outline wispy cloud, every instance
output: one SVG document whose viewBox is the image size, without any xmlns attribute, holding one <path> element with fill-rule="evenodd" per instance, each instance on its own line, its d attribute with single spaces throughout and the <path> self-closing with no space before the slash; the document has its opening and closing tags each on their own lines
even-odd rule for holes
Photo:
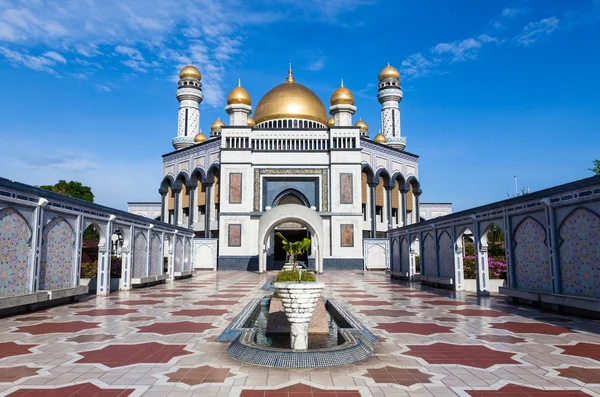
<svg viewBox="0 0 600 397">
<path fill-rule="evenodd" d="M 4 46 L 0 46 L 0 55 L 4 56 L 11 64 L 18 66 L 23 66 L 38 71 L 43 71 L 55 74 L 53 67 L 57 62 L 66 63 L 66 60 L 60 56 L 60 54 L 53 52 L 47 52 L 42 55 L 31 55 L 24 51 L 20 51 L 12 50 Z"/>
<path fill-rule="evenodd" d="M 99 164 L 86 158 L 70 152 L 63 152 L 60 157 L 40 156 L 25 156 L 18 159 L 20 164 L 31 169 L 38 169 L 51 168 L 57 170 L 71 172 L 76 172 L 90 170 L 94 170 L 99 168 Z"/>
<path fill-rule="evenodd" d="M 493 19 L 490 23 L 494 28 L 499 29 L 503 29 L 507 27 L 506 25 L 513 19 L 517 18 L 519 16 L 527 14 L 532 11 L 528 8 L 505 7 L 502 11 L 498 16 Z"/>
<path fill-rule="evenodd" d="M 95 85 L 96 89 L 97 89 L 104 92 L 111 92 L 112 90 L 113 89 L 109 86 L 107 85 L 97 84 Z"/>
<path fill-rule="evenodd" d="M 307 68 L 308 70 L 313 71 L 319 71 L 324 69 L 325 67 L 326 58 L 324 57 L 320 57 L 309 65 Z"/>
<path fill-rule="evenodd" d="M 544 38 L 553 32 L 559 26 L 560 20 L 556 17 L 552 17 L 544 18 L 539 21 L 535 22 L 531 22 L 526 25 L 521 33 L 514 38 L 518 44 L 525 46 L 529 46 L 534 44 L 538 41 Z"/>
<path fill-rule="evenodd" d="M 402 62 L 401 67 L 401 74 L 406 78 L 416 78 L 428 75 L 434 73 L 441 73 L 443 67 L 455 62 L 463 62 L 477 59 L 480 50 L 487 44 L 494 43 L 498 45 L 501 41 L 486 34 L 483 34 L 478 36 L 456 41 L 450 42 L 439 43 L 431 48 L 427 54 L 417 53 L 411 55 Z"/>
</svg>

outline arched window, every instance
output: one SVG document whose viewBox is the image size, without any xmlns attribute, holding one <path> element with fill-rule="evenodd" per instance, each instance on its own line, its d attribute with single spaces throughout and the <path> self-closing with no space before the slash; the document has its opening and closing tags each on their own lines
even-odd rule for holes
<svg viewBox="0 0 600 397">
<path fill-rule="evenodd" d="M 287 189 L 279 194 L 273 201 L 273 206 L 288 204 L 295 204 L 304 206 L 308 207 L 310 206 L 309 202 L 307 198 L 304 194 L 299 191 L 295 189 Z"/>
<path fill-rule="evenodd" d="M 294 120 L 294 128 L 298 128 L 298 120 Z"/>
</svg>

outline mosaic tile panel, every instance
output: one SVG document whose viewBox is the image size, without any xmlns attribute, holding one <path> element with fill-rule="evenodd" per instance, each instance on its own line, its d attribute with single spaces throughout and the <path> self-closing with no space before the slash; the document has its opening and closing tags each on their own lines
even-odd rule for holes
<svg viewBox="0 0 600 397">
<path fill-rule="evenodd" d="M 560 227 L 559 234 L 561 240 L 559 249 L 560 257 L 562 290 L 563 294 L 597 298 L 600 298 L 600 288 L 596 287 L 600 284 L 600 217 L 594 213 L 584 208 L 578 208 L 567 217 Z"/>
<path fill-rule="evenodd" d="M 55 217 L 43 228 L 42 249 L 40 260 L 39 283 L 39 290 L 45 290 L 67 288 L 73 286 L 73 261 L 75 253 L 75 234 L 72 228 L 66 220 L 62 217 Z"/>
<path fill-rule="evenodd" d="M 5 295 L 23 294 L 27 292 L 27 282 L 29 253 L 31 241 L 31 230 L 28 224 L 18 211 L 12 208 L 7 208 L 0 211 L 0 296 Z"/>
<path fill-rule="evenodd" d="M 437 275 L 436 274 L 436 259 L 435 250 L 436 252 L 435 242 L 432 236 L 428 233 L 424 238 L 423 245 L 423 254 L 421 260 L 421 274 L 433 276 Z"/>
<path fill-rule="evenodd" d="M 174 271 L 177 272 L 182 272 L 183 270 L 183 264 L 182 255 L 181 255 L 183 247 L 183 243 L 181 238 L 177 238 L 175 239 L 174 250 Z"/>
<path fill-rule="evenodd" d="M 514 248 L 513 252 L 514 256 L 515 270 L 517 288 L 526 290 L 552 292 L 552 282 L 548 248 L 546 244 L 546 234 L 544 228 L 536 221 L 532 218 L 525 218 L 517 227 L 514 233 Z"/>
<path fill-rule="evenodd" d="M 408 240 L 404 238 L 401 243 L 401 254 L 400 271 L 403 272 L 408 272 L 408 271 L 410 264 L 410 254 Z"/>
<path fill-rule="evenodd" d="M 454 252 L 453 243 L 451 238 L 448 232 L 443 231 L 438 238 L 439 252 L 440 276 L 443 277 L 454 278 Z"/>
<path fill-rule="evenodd" d="M 162 274 L 163 260 L 161 253 L 161 240 L 159 236 L 155 233 L 153 233 L 151 238 L 151 242 L 150 249 L 151 250 L 150 257 L 150 275 L 158 275 Z"/>
<path fill-rule="evenodd" d="M 139 231 L 136 235 L 134 241 L 133 266 L 133 277 L 138 278 L 146 276 L 147 254 L 147 238 L 143 232 Z"/>
</svg>

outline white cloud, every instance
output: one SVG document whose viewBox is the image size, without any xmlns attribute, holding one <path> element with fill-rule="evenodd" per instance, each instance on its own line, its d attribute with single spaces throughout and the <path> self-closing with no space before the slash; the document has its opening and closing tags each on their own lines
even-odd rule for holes
<svg viewBox="0 0 600 397">
<path fill-rule="evenodd" d="M 325 64 L 326 58 L 324 57 L 320 57 L 320 58 L 313 62 L 308 66 L 308 70 L 313 71 L 319 71 L 325 68 Z"/>
<path fill-rule="evenodd" d="M 46 54 L 39 56 L 29 55 L 28 53 L 24 52 L 15 51 L 3 46 L 0 46 L 0 55 L 4 56 L 12 65 L 23 66 L 33 70 L 46 72 L 54 74 L 56 73 L 53 67 L 57 62 L 56 56 L 46 56 Z"/>
<path fill-rule="evenodd" d="M 65 64 L 67 63 L 67 60 L 60 54 L 54 51 L 48 51 L 44 53 L 43 56 L 54 60 L 57 62 L 59 62 Z"/>
<path fill-rule="evenodd" d="M 98 90 L 106 92 L 110 92 L 112 91 L 111 87 L 107 85 L 97 84 L 95 86 Z"/>
<path fill-rule="evenodd" d="M 539 40 L 545 37 L 551 33 L 556 30 L 560 22 L 558 18 L 553 16 L 553 17 L 544 18 L 539 21 L 535 22 L 531 22 L 525 26 L 521 34 L 517 35 L 515 39 L 520 45 L 527 46 L 533 45 L 535 43 Z"/>
<path fill-rule="evenodd" d="M 454 62 L 462 62 L 477 59 L 479 52 L 484 45 L 491 43 L 500 44 L 499 39 L 483 34 L 478 36 L 446 43 L 439 43 L 430 49 L 429 54 L 417 53 L 411 55 L 401 63 L 401 74 L 405 77 L 412 78 L 416 78 L 428 75 L 434 73 L 440 73 L 440 68 Z"/>
<path fill-rule="evenodd" d="M 506 7 L 508 8 L 504 8 L 501 14 L 504 17 L 511 18 L 515 17 L 519 15 L 525 14 L 529 12 L 529 10 L 524 8 L 514 8 Z"/>
</svg>

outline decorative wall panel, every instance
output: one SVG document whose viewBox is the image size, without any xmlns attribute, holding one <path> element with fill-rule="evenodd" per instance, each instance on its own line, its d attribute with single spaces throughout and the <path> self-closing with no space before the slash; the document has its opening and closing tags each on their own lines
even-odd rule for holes
<svg viewBox="0 0 600 397">
<path fill-rule="evenodd" d="M 73 286 L 73 263 L 75 251 L 75 234 L 72 228 L 64 218 L 59 216 L 53 219 L 43 228 L 42 247 L 39 276 L 39 290 L 48 290 L 66 288 Z"/>
<path fill-rule="evenodd" d="M 354 225 L 350 224 L 342 224 L 341 226 L 340 224 L 341 230 L 341 247 L 353 247 L 354 245 Z"/>
<path fill-rule="evenodd" d="M 228 246 L 231 247 L 240 247 L 241 245 L 241 224 L 229 224 L 228 227 Z"/>
<path fill-rule="evenodd" d="M 146 237 L 144 233 L 138 230 L 134 239 L 133 266 L 133 277 L 137 278 L 146 277 L 147 255 L 147 241 Z"/>
<path fill-rule="evenodd" d="M 164 261 L 161 255 L 161 238 L 156 233 L 152 233 L 151 241 L 150 246 L 150 275 L 158 275 L 162 274 L 163 262 Z"/>
<path fill-rule="evenodd" d="M 600 217 L 588 209 L 578 208 L 567 217 L 560 227 L 559 234 L 561 272 L 562 290 L 563 294 L 597 298 L 600 298 L 600 242 Z"/>
<path fill-rule="evenodd" d="M 12 208 L 6 208 L 0 211 L 0 296 L 25 294 L 27 290 L 28 264 L 32 233 L 28 223 L 21 215 L 18 211 Z"/>
<path fill-rule="evenodd" d="M 519 224 L 515 230 L 513 239 L 514 243 L 513 251 L 515 271 L 515 280 L 517 288 L 526 290 L 537 291 L 552 292 L 552 283 L 551 270 L 545 231 L 543 227 L 536 221 L 532 217 L 527 217 Z"/>
<path fill-rule="evenodd" d="M 401 242 L 401 256 L 400 271 L 404 273 L 408 273 L 410 266 L 410 250 L 407 238 L 403 238 Z"/>
<path fill-rule="evenodd" d="M 434 276 L 436 275 L 436 254 L 435 252 L 436 250 L 434 238 L 429 233 L 425 235 L 423 243 L 423 255 L 421 259 L 421 274 L 425 275 Z"/>
<path fill-rule="evenodd" d="M 190 243 L 188 239 L 185 239 L 184 246 L 184 270 L 187 271 L 193 270 L 192 269 L 190 265 L 191 251 L 191 247 Z"/>
<path fill-rule="evenodd" d="M 439 249 L 438 254 L 440 269 L 440 277 L 454 278 L 455 273 L 454 262 L 454 253 L 453 242 L 448 232 L 444 230 L 439 236 L 438 241 Z"/>
<path fill-rule="evenodd" d="M 242 173 L 229 173 L 229 204 L 240 204 L 242 201 Z"/>
<path fill-rule="evenodd" d="M 174 272 L 182 272 L 183 270 L 183 260 L 182 255 L 183 243 L 181 238 L 176 238 L 175 240 L 174 251 Z"/>
<path fill-rule="evenodd" d="M 340 173 L 340 204 L 353 204 L 353 173 Z"/>
</svg>

